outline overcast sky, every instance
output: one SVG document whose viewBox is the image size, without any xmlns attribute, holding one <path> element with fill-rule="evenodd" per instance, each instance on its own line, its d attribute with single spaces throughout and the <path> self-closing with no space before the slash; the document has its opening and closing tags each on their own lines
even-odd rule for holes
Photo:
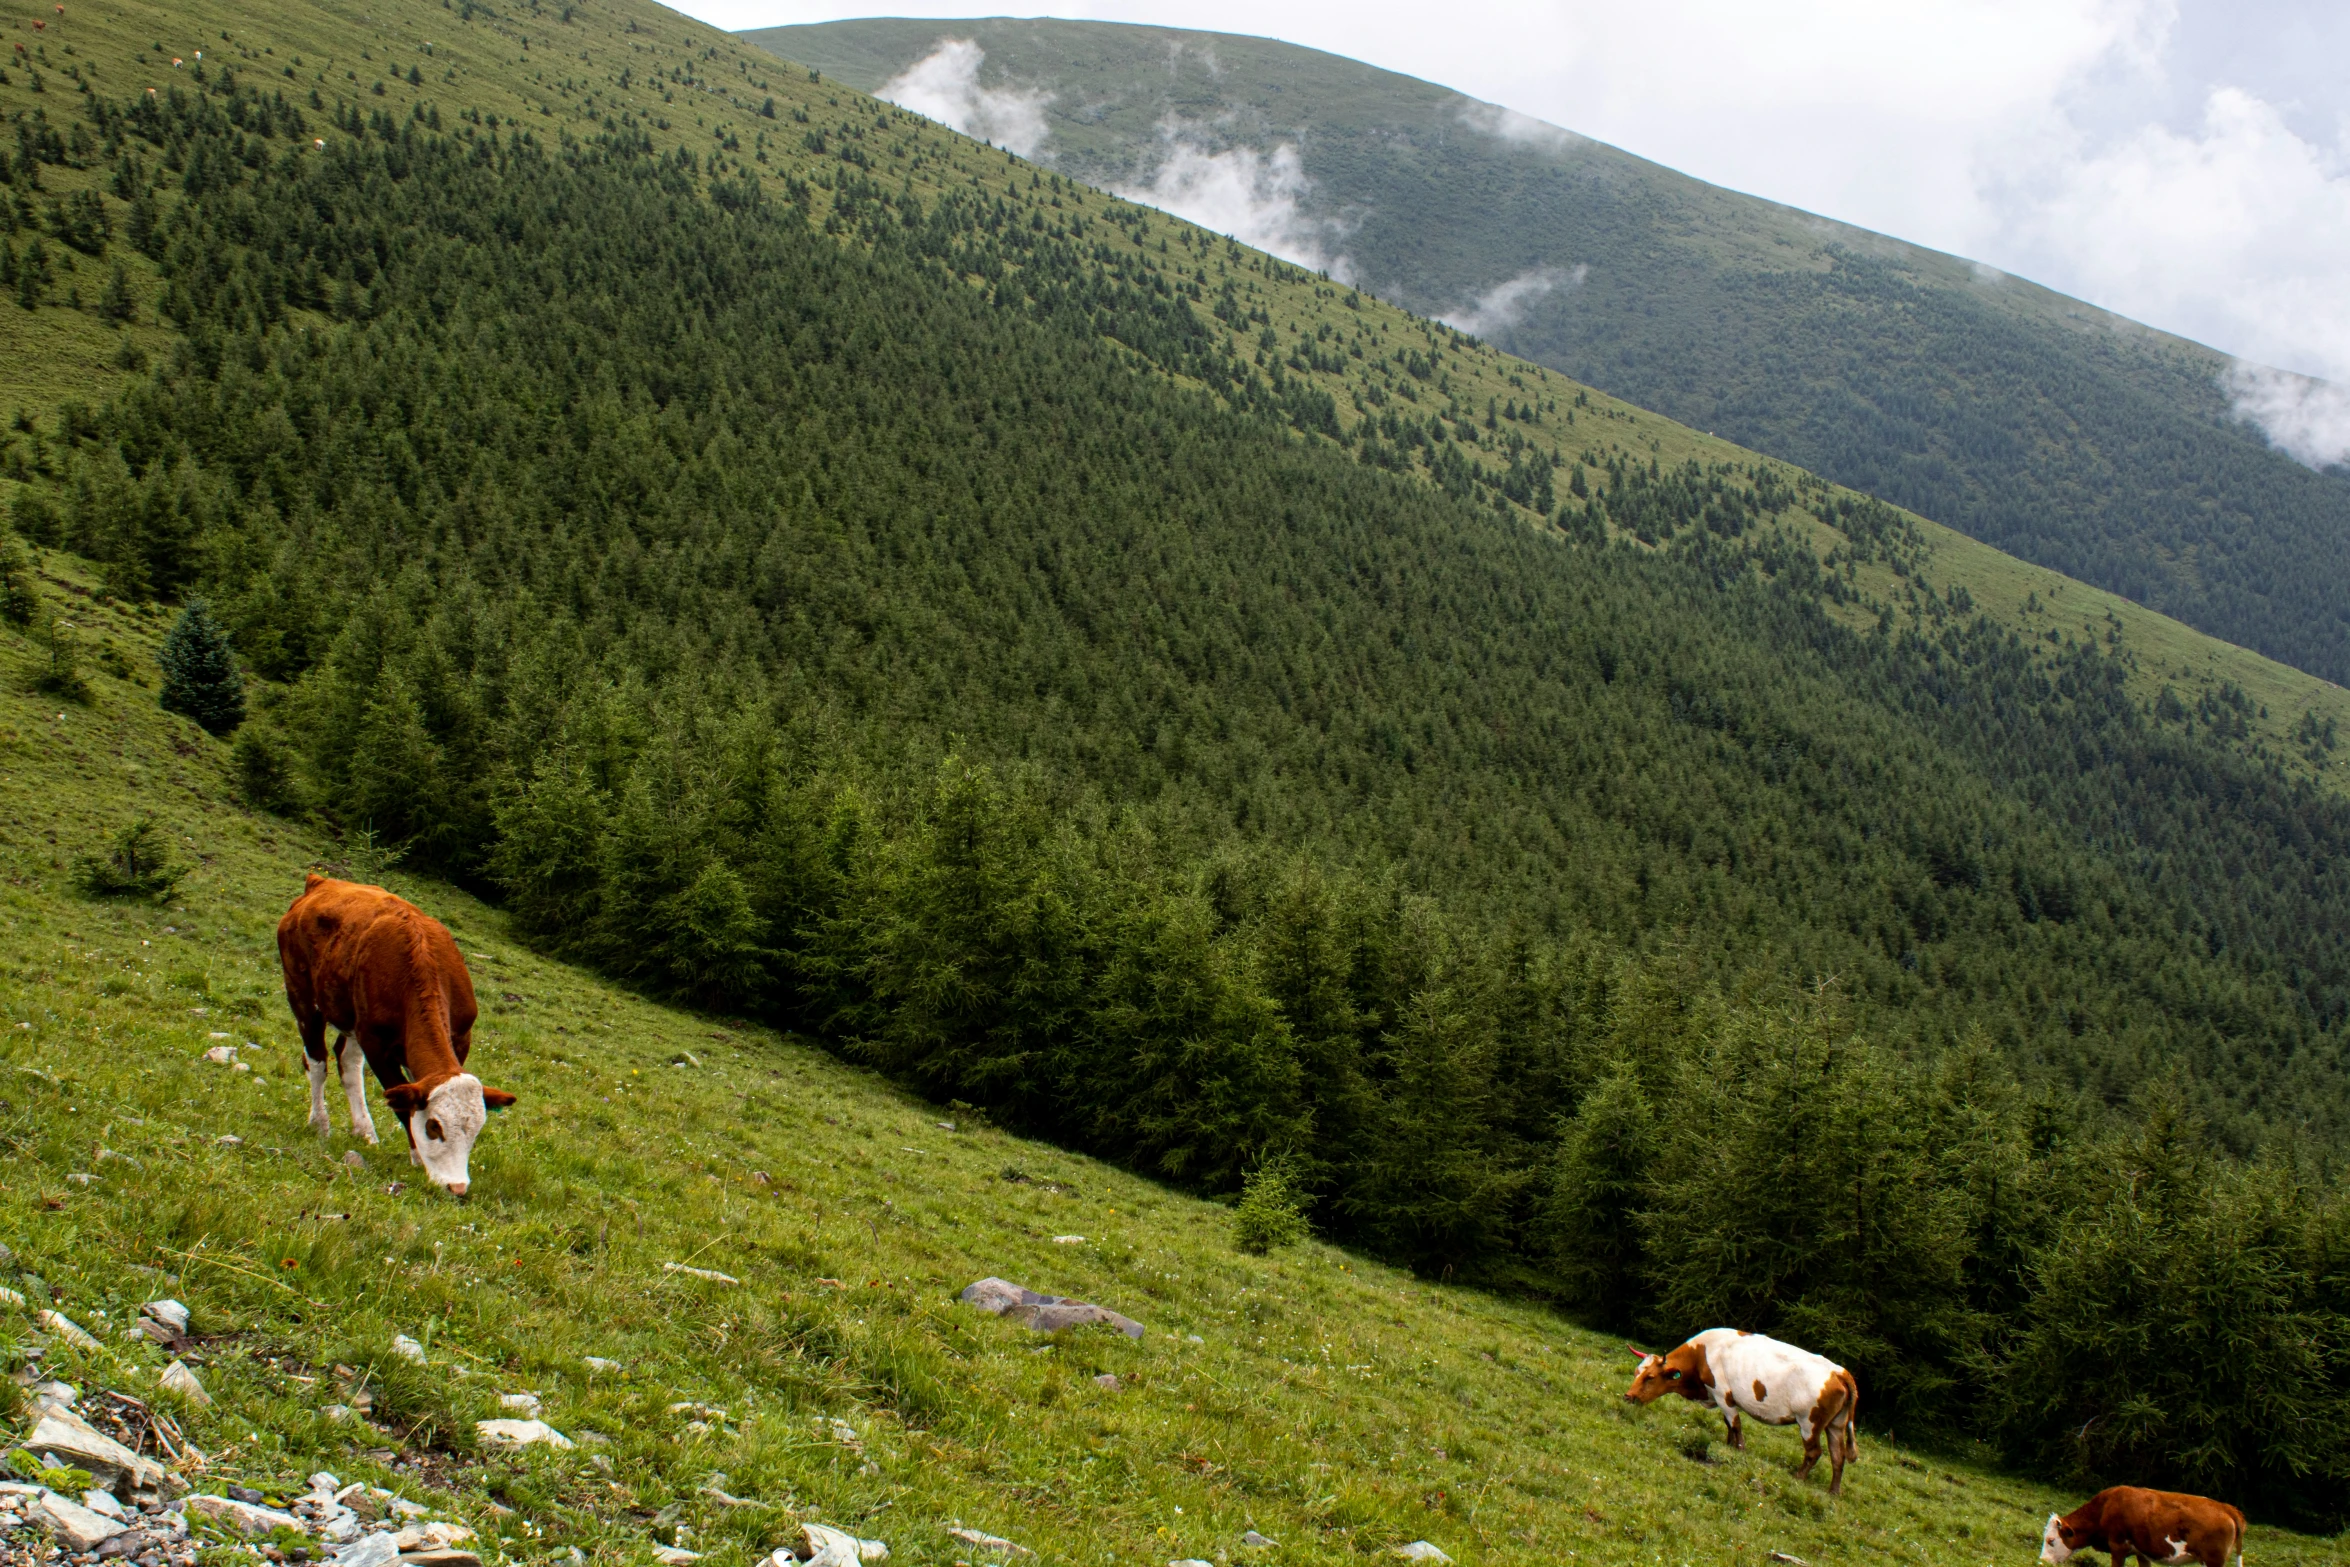
<svg viewBox="0 0 2350 1567">
<path fill-rule="evenodd" d="M 2350 3 L 2339 0 L 1735 0 L 1454 0 L 1442 6 L 1327 0 L 1063 0 L 1030 13 L 1268 34 L 1422 77 L 1601 139 L 1707 180 L 1978 259 L 2257 362 L 2350 383 Z M 877 14 L 836 0 L 694 0 L 685 9 L 729 29 Z M 975 7 L 914 2 L 882 14 L 971 16 Z"/>
</svg>

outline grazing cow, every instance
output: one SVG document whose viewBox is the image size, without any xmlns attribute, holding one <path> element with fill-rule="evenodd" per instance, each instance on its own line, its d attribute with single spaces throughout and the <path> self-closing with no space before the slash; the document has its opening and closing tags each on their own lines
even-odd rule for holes
<svg viewBox="0 0 2350 1567">
<path fill-rule="evenodd" d="M 466 965 L 446 928 L 403 899 L 374 886 L 312 876 L 277 928 L 286 995 L 302 1037 L 312 1091 L 311 1127 L 328 1134 L 326 1026 L 338 1029 L 334 1051 L 354 1133 L 370 1143 L 378 1141 L 365 1100 L 361 1055 L 408 1132 L 412 1161 L 460 1198 L 469 1189 L 468 1156 L 489 1112 L 513 1104 L 513 1094 L 485 1086 L 464 1068 L 477 1008 Z M 360 1050 L 345 1050 L 355 1035 Z"/>
<path fill-rule="evenodd" d="M 1807 1479 L 1825 1447 L 1832 1466 L 1830 1495 L 1840 1495 L 1843 1468 L 1858 1457 L 1854 1430 L 1859 1392 L 1851 1372 L 1820 1356 L 1761 1335 L 1721 1327 L 1697 1335 L 1666 1354 L 1651 1354 L 1626 1345 L 1641 1360 L 1626 1400 L 1646 1404 L 1670 1392 L 1715 1406 L 1724 1418 L 1731 1447 L 1743 1448 L 1742 1415 L 1750 1415 L 1768 1425 L 1798 1424 L 1804 1438 L 1804 1458 L 1797 1475 Z"/>
<path fill-rule="evenodd" d="M 2061 1564 L 2083 1550 L 2110 1550 L 2115 1567 L 2124 1567 L 2133 1553 L 2143 1563 L 2180 1564 L 2195 1562 L 2204 1567 L 2221 1567 L 2232 1554 L 2241 1563 L 2246 1522 L 2244 1514 L 2232 1505 L 2198 1496 L 2117 1485 L 2102 1491 L 2068 1515 L 2050 1517 L 2043 1536 L 2042 1563 Z"/>
</svg>

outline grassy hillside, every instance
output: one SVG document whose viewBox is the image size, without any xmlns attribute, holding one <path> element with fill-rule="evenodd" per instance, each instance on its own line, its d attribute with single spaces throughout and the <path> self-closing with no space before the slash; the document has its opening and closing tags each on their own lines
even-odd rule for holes
<svg viewBox="0 0 2350 1567">
<path fill-rule="evenodd" d="M 930 1095 L 1212 1192 L 1289 1155 L 1327 1233 L 1420 1265 L 1564 1294 L 1645 1331 L 1734 1316 L 1846 1355 L 1900 1420 L 1983 1435 L 2037 1470 L 2177 1478 L 2316 1510 L 2340 1492 L 2289 1478 L 2350 1473 L 2330 1154 L 2350 1122 L 2350 809 L 2311 779 L 2331 736 L 2227 679 L 2175 684 L 2120 623 L 2012 576 L 1986 615 L 1914 518 L 1620 404 L 1348 290 L 965 140 L 649 10 L 491 13 L 374 10 L 338 66 L 263 33 L 179 58 L 111 16 L 74 44 L 46 28 L 8 102 L 18 144 L 14 308 L 168 328 L 111 386 L 51 372 L 59 404 L 0 436 L 11 523 L 46 552 L 94 560 L 105 605 L 207 595 L 264 686 L 237 763 L 249 796 L 502 896 L 530 939 L 646 988 L 794 1026 Z M 2217 1298 L 2149 1296 L 2099 1259 L 2151 1257 L 2169 1272 L 2258 1281 Z M 33 622 L 69 642 L 96 635 L 51 591 Z M 59 60 L 108 84 L 52 117 Z M 94 301 L 51 252 L 70 241 L 104 281 Z"/>
<path fill-rule="evenodd" d="M 870 91 L 953 35 L 985 47 L 984 85 L 1047 93 L 1045 162 L 1099 185 L 1146 186 L 1163 157 L 1170 116 L 1201 149 L 1297 147 L 1308 181 L 1299 220 L 1367 286 L 1431 313 L 1464 313 L 1509 279 L 1547 275 L 1561 286 L 1530 294 L 1494 337 L 1510 350 L 1647 407 L 1870 492 L 2043 566 L 2082 579 L 2335 682 L 2350 679 L 2350 632 L 2336 612 L 2347 585 L 2339 542 L 2350 519 L 2350 478 L 2305 472 L 2229 415 L 2222 356 L 1986 268 L 1699 182 L 1572 133 L 1509 117 L 1434 84 L 1272 40 L 1105 23 L 872 19 L 760 30 L 745 36 Z"/>
<path fill-rule="evenodd" d="M 338 845 L 236 805 L 225 746 L 152 706 L 154 622 L 73 595 L 88 579 L 62 562 L 46 590 L 73 598 L 131 675 L 96 675 L 94 705 L 60 710 L 21 688 L 38 650 L 0 632 L 0 1034 L 9 1072 L 0 1214 L 17 1262 L 110 1347 L 86 1356 L 52 1341 L 46 1365 L 80 1385 L 151 1394 L 161 1355 L 114 1338 L 138 1301 L 168 1293 L 191 1304 L 214 1408 L 181 1416 L 213 1461 L 197 1480 L 294 1488 L 320 1466 L 447 1505 L 483 1531 L 487 1560 L 647 1562 L 653 1541 L 682 1538 L 722 1567 L 752 1561 L 814 1519 L 887 1540 L 895 1562 L 999 1561 L 944 1534 L 958 1523 L 1014 1539 L 1048 1562 L 1247 1561 L 1246 1528 L 1279 1540 L 1267 1561 L 1354 1561 L 1426 1537 L 1463 1563 L 1758 1561 L 1774 1550 L 1816 1562 L 2001 1561 L 2028 1553 L 2044 1515 L 2076 1498 L 1904 1440 L 1868 1419 L 1843 1501 L 1791 1478 L 1795 1441 L 1767 1430 L 1734 1455 L 1686 1408 L 1627 1409 L 1620 1345 L 1542 1311 L 1417 1278 L 1317 1243 L 1258 1260 L 1232 1248 L 1228 1211 L 912 1098 L 789 1037 L 659 1005 L 534 953 L 492 908 L 396 870 L 386 879 L 452 925 L 486 1004 L 473 1064 L 522 1100 L 485 1133 L 463 1205 L 417 1180 L 396 1140 L 367 1151 L 309 1134 L 298 1044 L 277 993 L 271 929 L 307 867 L 345 868 Z M 147 814 L 196 868 L 167 904 L 91 901 L 70 887 L 72 861 Z M 1149 1325 L 1142 1342 L 1091 1329 L 1045 1342 L 953 1303 L 954 1290 L 989 1273 L 1111 1304 Z M 610 1442 L 525 1459 L 477 1453 L 470 1424 L 517 1390 L 539 1392 L 557 1429 Z M 2276 1567 L 2344 1561 L 2342 1543 L 2255 1527 L 2251 1556 Z M 350 1397 L 337 1365 L 366 1375 L 380 1431 L 332 1425 L 317 1410 Z M 418 1372 L 389 1354 L 395 1332 L 425 1340 L 433 1366 Z M 664 1273 L 667 1261 L 731 1273 L 739 1288 Z M 250 1072 L 201 1060 L 224 1037 Z"/>
</svg>

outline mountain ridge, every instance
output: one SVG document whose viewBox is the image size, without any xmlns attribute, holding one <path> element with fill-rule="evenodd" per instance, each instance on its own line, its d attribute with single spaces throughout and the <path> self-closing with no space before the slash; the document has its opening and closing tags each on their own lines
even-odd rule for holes
<svg viewBox="0 0 2350 1567">
<path fill-rule="evenodd" d="M 1712 430 L 2339 683 L 2350 679 L 2342 542 L 2350 537 L 2350 475 L 2313 473 L 2267 445 L 2236 413 L 2221 379 L 2233 362 L 2217 352 L 1974 263 L 1700 182 L 1596 141 L 1497 134 L 1487 105 L 1429 83 L 1276 41 L 1107 22 L 871 20 L 754 31 L 743 35 L 875 89 L 949 37 L 968 37 L 988 51 L 976 88 L 1060 92 L 1040 108 L 1055 166 L 1141 194 L 1166 163 L 1166 121 L 1203 157 L 1292 145 L 1305 182 L 1274 193 L 1297 208 L 1292 231 L 1334 256 L 1341 242 L 1364 284 L 1429 314 L 1457 316 L 1512 280 L 1575 279 L 1520 296 L 1516 319 L 1494 329 L 1504 347 L 1702 430 Z"/>
</svg>

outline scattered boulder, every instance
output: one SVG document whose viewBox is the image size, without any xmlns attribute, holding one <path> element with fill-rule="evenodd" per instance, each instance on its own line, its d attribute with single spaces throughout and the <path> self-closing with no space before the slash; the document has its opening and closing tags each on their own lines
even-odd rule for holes
<svg viewBox="0 0 2350 1567">
<path fill-rule="evenodd" d="M 70 1319 L 52 1309 L 45 1308 L 36 1313 L 36 1320 L 44 1327 L 68 1344 L 78 1349 L 93 1350 L 99 1348 L 98 1341 Z"/>
<path fill-rule="evenodd" d="M 583 1362 L 592 1374 L 614 1374 L 623 1373 L 626 1369 L 624 1364 L 614 1360 L 593 1356 L 584 1356 Z"/>
<path fill-rule="evenodd" d="M 331 1559 L 335 1567 L 390 1567 L 400 1560 L 400 1552 L 391 1534 L 378 1532 L 363 1534 L 337 1551 Z"/>
<path fill-rule="evenodd" d="M 126 1531 L 126 1525 L 54 1492 L 44 1492 L 27 1512 L 29 1521 L 46 1527 L 68 1551 L 78 1552 L 92 1551 L 105 1541 Z"/>
<path fill-rule="evenodd" d="M 1394 1548 L 1393 1554 L 1407 1560 L 1448 1564 L 1453 1560 L 1438 1547 L 1425 1540 L 1419 1540 Z"/>
<path fill-rule="evenodd" d="M 547 1445 L 560 1449 L 570 1449 L 576 1444 L 540 1419 L 494 1419 L 475 1422 L 477 1437 L 490 1445 L 517 1448 L 532 1445 Z"/>
<path fill-rule="evenodd" d="M 211 1406 L 212 1399 L 194 1373 L 182 1360 L 175 1359 L 158 1375 L 158 1385 L 180 1395 L 199 1408 Z"/>
<path fill-rule="evenodd" d="M 127 1491 L 155 1490 L 164 1483 L 166 1472 L 161 1465 L 97 1430 L 69 1408 L 49 1407 L 22 1445 L 37 1454 L 51 1455 L 68 1466 L 88 1470 L 100 1487 L 121 1496 Z"/>
<path fill-rule="evenodd" d="M 989 1313 L 1010 1318 L 1042 1334 L 1092 1324 L 1108 1325 L 1136 1340 L 1144 1336 L 1145 1329 L 1138 1322 L 1106 1308 L 1070 1298 L 1042 1294 L 992 1276 L 969 1285 L 958 1298 Z"/>
<path fill-rule="evenodd" d="M 1087 1237 L 1077 1234 L 1052 1236 L 1053 1243 L 1057 1245 L 1080 1245 L 1085 1243 Z"/>
<path fill-rule="evenodd" d="M 656 1545 L 653 1549 L 654 1558 L 665 1567 L 684 1567 L 684 1564 L 701 1560 L 700 1553 L 677 1547 L 665 1545 Z"/>
<path fill-rule="evenodd" d="M 127 1516 L 121 1502 L 108 1491 L 92 1489 L 83 1493 L 82 1505 L 99 1514 L 119 1522 L 127 1522 Z"/>
<path fill-rule="evenodd" d="M 290 1513 L 271 1508 L 257 1501 L 248 1501 L 232 1496 L 197 1493 L 185 1498 L 185 1508 L 213 1519 L 250 1537 L 261 1537 L 281 1528 L 307 1532 L 302 1520 Z"/>
<path fill-rule="evenodd" d="M 741 1279 L 719 1271 L 693 1267 L 673 1262 L 664 1262 L 662 1266 L 665 1273 L 679 1274 L 710 1282 L 739 1286 Z"/>
<path fill-rule="evenodd" d="M 403 1359 L 415 1364 L 424 1364 L 426 1360 L 426 1353 L 421 1343 L 406 1334 L 398 1334 L 392 1339 L 391 1348 L 393 1353 Z"/>
<path fill-rule="evenodd" d="M 1122 1383 L 1114 1373 L 1104 1373 L 1098 1374 L 1092 1379 L 1095 1384 L 1111 1392 L 1117 1392 L 1122 1390 Z"/>
<path fill-rule="evenodd" d="M 526 1418 L 535 1418 L 539 1416 L 542 1407 L 539 1395 L 529 1392 L 502 1394 L 499 1399 L 500 1407 Z"/>
<path fill-rule="evenodd" d="M 236 1064 L 236 1050 L 234 1046 L 218 1045 L 209 1048 L 204 1052 L 203 1059 L 211 1064 L 230 1065 Z"/>
<path fill-rule="evenodd" d="M 821 1523 L 804 1523 L 805 1556 L 782 1547 L 769 1557 L 763 1567 L 859 1567 L 859 1563 L 877 1563 L 887 1559 L 890 1551 L 885 1543 L 877 1540 L 863 1540 L 848 1532 Z"/>
<path fill-rule="evenodd" d="M 1029 1549 L 1007 1539 L 969 1528 L 955 1527 L 944 1531 L 951 1537 L 980 1550 L 997 1550 L 1023 1554 L 1032 1554 Z"/>
<path fill-rule="evenodd" d="M 1268 1548 L 1278 1545 L 1277 1541 L 1263 1535 L 1253 1528 L 1244 1532 L 1241 1541 L 1242 1546 L 1253 1548 Z"/>
<path fill-rule="evenodd" d="M 140 1308 L 140 1316 L 158 1322 L 176 1336 L 183 1336 L 187 1333 L 190 1321 L 190 1312 L 187 1306 L 173 1299 L 159 1299 L 144 1303 Z"/>
</svg>

